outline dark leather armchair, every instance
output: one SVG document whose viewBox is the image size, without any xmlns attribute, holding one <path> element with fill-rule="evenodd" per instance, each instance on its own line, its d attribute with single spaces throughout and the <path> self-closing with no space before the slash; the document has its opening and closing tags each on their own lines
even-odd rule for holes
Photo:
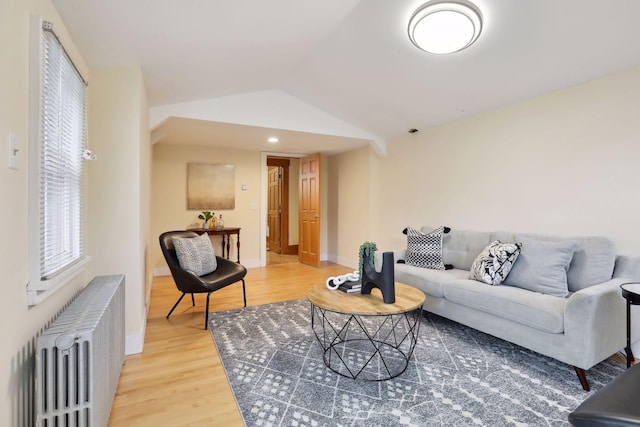
<svg viewBox="0 0 640 427">
<path fill-rule="evenodd" d="M 640 391 L 640 363 L 619 374 L 616 378 L 585 400 L 574 411 L 570 413 L 568 419 L 572 426 L 577 427 L 623 427 L 640 426 L 640 408 L 638 395 Z"/>
<path fill-rule="evenodd" d="M 160 247 L 168 265 L 177 288 L 182 294 L 166 316 L 168 318 L 178 305 L 186 294 L 191 294 L 192 304 L 195 305 L 194 296 L 195 293 L 207 293 L 204 326 L 207 330 L 210 294 L 215 291 L 242 280 L 242 285 L 244 306 L 246 307 L 246 297 L 245 282 L 244 278 L 247 272 L 246 268 L 240 264 L 233 262 L 221 257 L 216 256 L 217 262 L 217 267 L 215 271 L 209 274 L 202 276 L 198 276 L 181 268 L 177 257 L 172 238 L 177 237 L 187 238 L 198 237 L 197 233 L 190 231 L 169 231 L 161 234 L 159 238 Z"/>
</svg>

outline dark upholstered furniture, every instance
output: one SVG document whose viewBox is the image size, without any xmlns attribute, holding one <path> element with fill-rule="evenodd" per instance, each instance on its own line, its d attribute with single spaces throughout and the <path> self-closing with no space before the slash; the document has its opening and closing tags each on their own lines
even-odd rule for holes
<svg viewBox="0 0 640 427">
<path fill-rule="evenodd" d="M 569 415 L 569 422 L 575 427 L 614 427 L 640 426 L 640 363 L 625 371 L 604 387 L 588 398 Z"/>
<path fill-rule="evenodd" d="M 177 288 L 182 294 L 169 312 L 166 317 L 168 318 L 186 294 L 191 294 L 192 300 L 192 304 L 195 305 L 193 293 L 206 293 L 205 323 L 203 327 L 207 328 L 209 307 L 210 294 L 215 291 L 237 282 L 242 281 L 242 285 L 244 306 L 246 307 L 246 297 L 245 282 L 244 278 L 247 272 L 246 268 L 242 265 L 218 256 L 216 256 L 217 262 L 217 267 L 214 272 L 202 276 L 198 276 L 181 268 L 177 257 L 172 238 L 177 237 L 187 238 L 198 237 L 197 233 L 190 231 L 171 231 L 160 234 L 159 241 L 162 251 L 168 265 Z"/>
</svg>

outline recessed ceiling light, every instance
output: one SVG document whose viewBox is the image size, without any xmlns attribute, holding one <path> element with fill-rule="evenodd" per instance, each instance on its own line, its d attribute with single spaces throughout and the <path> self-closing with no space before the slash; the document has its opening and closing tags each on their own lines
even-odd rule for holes
<svg viewBox="0 0 640 427">
<path fill-rule="evenodd" d="M 438 1 L 433 1 L 423 4 L 411 17 L 408 28 L 409 38 L 415 46 L 427 52 L 437 54 L 446 54 L 460 51 L 468 47 L 476 41 L 482 29 L 482 16 L 478 8 L 470 2 L 461 0 L 460 2 Z"/>
<path fill-rule="evenodd" d="M 279 142 L 279 139 L 276 137 L 269 137 L 268 140 L 269 143 L 275 143 Z"/>
</svg>

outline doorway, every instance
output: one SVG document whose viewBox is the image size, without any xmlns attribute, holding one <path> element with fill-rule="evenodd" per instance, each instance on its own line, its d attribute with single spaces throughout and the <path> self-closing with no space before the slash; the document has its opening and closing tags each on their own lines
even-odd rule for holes
<svg viewBox="0 0 640 427">
<path fill-rule="evenodd" d="M 267 251 L 266 264 L 271 264 L 293 262 L 298 262 L 298 188 L 299 160 L 294 158 L 267 156 L 267 226 L 265 246 Z"/>
</svg>

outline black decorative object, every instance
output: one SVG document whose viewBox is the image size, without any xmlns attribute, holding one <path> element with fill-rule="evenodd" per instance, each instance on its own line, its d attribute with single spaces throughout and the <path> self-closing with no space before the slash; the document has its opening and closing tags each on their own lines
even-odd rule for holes
<svg viewBox="0 0 640 427">
<path fill-rule="evenodd" d="M 383 261 L 381 272 L 377 272 L 373 265 L 373 253 L 364 252 L 361 267 L 361 281 L 362 285 L 361 294 L 370 294 L 373 288 L 379 288 L 382 293 L 384 303 L 390 304 L 395 302 L 395 287 L 394 264 L 394 256 L 393 252 L 386 252 L 382 253 Z"/>
</svg>

